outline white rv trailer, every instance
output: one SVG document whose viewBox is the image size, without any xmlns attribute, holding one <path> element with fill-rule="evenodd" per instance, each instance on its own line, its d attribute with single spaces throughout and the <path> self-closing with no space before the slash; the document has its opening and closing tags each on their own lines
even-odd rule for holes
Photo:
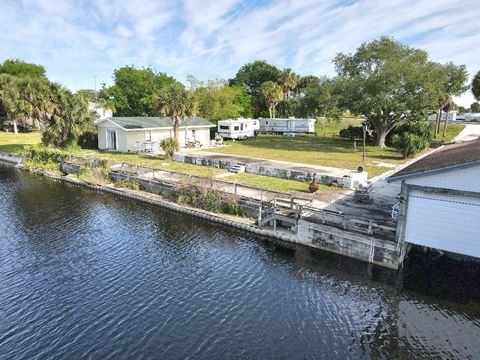
<svg viewBox="0 0 480 360">
<path fill-rule="evenodd" d="M 448 112 L 448 121 L 453 122 L 455 122 L 457 119 L 457 112 L 455 111 L 452 111 Z M 438 114 L 434 113 L 430 115 L 429 114 L 428 120 L 432 121 L 436 121 L 437 117 L 437 115 Z M 441 121 L 445 121 L 446 115 L 447 115 L 443 110 L 441 113 Z"/>
<path fill-rule="evenodd" d="M 260 118 L 260 132 L 283 133 L 315 133 L 315 124 L 316 120 L 311 118 L 297 118 L 292 117 L 288 118 Z"/>
<path fill-rule="evenodd" d="M 217 125 L 218 135 L 223 138 L 232 139 L 243 139 L 255 136 L 255 132 L 259 130 L 259 120 L 255 119 L 249 119 L 240 118 L 236 119 L 219 120 Z"/>
</svg>

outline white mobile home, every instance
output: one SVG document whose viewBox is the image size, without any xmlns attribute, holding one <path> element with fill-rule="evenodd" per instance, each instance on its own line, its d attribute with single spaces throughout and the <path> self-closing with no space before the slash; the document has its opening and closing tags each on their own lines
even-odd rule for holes
<svg viewBox="0 0 480 360">
<path fill-rule="evenodd" d="M 316 120 L 311 118 L 260 118 L 260 132 L 283 133 L 315 133 L 315 124 Z"/>
<path fill-rule="evenodd" d="M 389 182 L 400 181 L 402 185 L 402 191 L 401 196 L 402 202 L 397 230 L 398 241 L 409 243 L 469 256 L 480 257 L 480 180 L 480 139 L 465 142 L 449 145 L 439 149 L 399 171 L 389 178 Z"/>
<path fill-rule="evenodd" d="M 243 139 L 255 136 L 255 131 L 259 130 L 260 126 L 259 124 L 259 120 L 255 119 L 249 119 L 239 118 L 237 119 L 230 119 L 218 121 L 217 129 L 218 131 L 218 135 L 223 138 L 232 139 Z"/>
<path fill-rule="evenodd" d="M 110 117 L 97 122 L 98 136 L 98 149 L 126 152 L 158 152 L 160 149 L 160 142 L 164 139 L 174 137 L 173 131 L 172 120 L 170 117 Z M 181 120 L 179 137 L 180 147 L 204 147 L 210 145 L 210 128 L 216 126 L 201 117 L 194 117 Z"/>
</svg>

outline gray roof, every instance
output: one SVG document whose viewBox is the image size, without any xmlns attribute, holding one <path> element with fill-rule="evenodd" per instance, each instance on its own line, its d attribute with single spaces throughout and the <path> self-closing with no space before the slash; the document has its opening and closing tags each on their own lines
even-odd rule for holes
<svg viewBox="0 0 480 360">
<path fill-rule="evenodd" d="M 456 167 L 461 167 L 480 163 L 480 139 L 448 145 L 420 159 L 392 175 L 388 180 L 389 182 L 403 179 L 407 177 L 420 176 L 443 170 L 447 170 Z"/>
<path fill-rule="evenodd" d="M 165 128 L 172 128 L 172 117 L 112 117 L 105 119 L 110 121 L 127 130 Z M 184 127 L 205 126 L 214 127 L 215 125 L 201 117 L 191 117 L 180 120 L 180 127 Z"/>
</svg>

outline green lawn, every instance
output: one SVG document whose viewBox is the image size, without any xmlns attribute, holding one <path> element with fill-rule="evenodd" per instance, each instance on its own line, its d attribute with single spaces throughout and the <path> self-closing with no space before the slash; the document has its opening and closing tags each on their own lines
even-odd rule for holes
<svg viewBox="0 0 480 360">
<path fill-rule="evenodd" d="M 308 191 L 308 183 L 292 180 L 288 180 L 279 178 L 264 176 L 248 173 L 240 173 L 223 179 L 223 180 L 232 181 L 239 183 L 253 186 L 266 189 L 283 192 L 294 190 L 299 191 Z M 330 187 L 322 184 L 318 184 L 320 192 L 325 190 L 330 191 L 339 190 L 343 190 L 342 188 Z"/>
<path fill-rule="evenodd" d="M 352 140 L 332 136 L 332 134 L 338 134 L 339 130 L 351 124 L 360 124 L 362 120 L 352 119 L 343 119 L 339 122 L 332 122 L 323 126 L 317 122 L 317 133 L 321 133 L 325 136 L 305 135 L 298 135 L 294 137 L 289 137 L 274 135 L 261 135 L 255 138 L 238 141 L 228 141 L 226 147 L 209 150 L 213 152 L 291 162 L 297 162 L 314 165 L 351 169 L 357 169 L 361 164 L 368 172 L 370 178 L 392 169 L 382 165 L 382 163 L 397 165 L 408 160 L 401 158 L 400 154 L 393 148 L 382 148 L 366 145 L 365 164 L 362 164 L 362 148 L 361 143 L 357 141 L 357 150 L 354 149 Z M 447 141 L 452 139 L 463 129 L 464 125 L 453 124 L 448 127 Z M 319 127 L 323 128 L 322 132 L 319 131 Z"/>
<path fill-rule="evenodd" d="M 71 152 L 80 156 L 93 156 L 111 161 L 115 161 L 168 170 L 205 177 L 211 177 L 226 172 L 226 170 L 212 167 L 208 167 L 165 160 L 159 156 L 151 156 L 129 153 L 112 153 L 93 150 L 81 150 Z M 306 191 L 309 184 L 302 182 L 243 173 L 227 177 L 221 180 L 236 182 L 242 184 L 254 186 L 277 191 L 286 191 L 295 190 Z M 17 135 L 0 131 L 0 152 L 16 153 L 17 154 L 21 153 L 25 145 L 40 144 L 40 132 L 20 133 Z M 332 187 L 322 186 L 319 190 L 336 190 Z"/>
<path fill-rule="evenodd" d="M 16 154 L 20 153 L 26 145 L 39 144 L 41 141 L 41 136 L 39 132 L 19 133 L 16 135 L 11 132 L 4 132 L 0 131 L 0 152 Z"/>
</svg>

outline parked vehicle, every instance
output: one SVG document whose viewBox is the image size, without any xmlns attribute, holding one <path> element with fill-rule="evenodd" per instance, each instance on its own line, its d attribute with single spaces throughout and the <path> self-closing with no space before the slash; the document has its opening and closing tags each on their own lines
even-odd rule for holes
<svg viewBox="0 0 480 360">
<path fill-rule="evenodd" d="M 297 118 L 291 117 L 289 118 L 259 118 L 260 126 L 260 132 L 267 133 L 276 133 L 280 134 L 287 133 L 315 133 L 315 124 L 316 120 L 311 118 Z"/>
<path fill-rule="evenodd" d="M 254 137 L 257 130 L 259 130 L 259 120 L 255 119 L 249 119 L 240 118 L 236 119 L 230 119 L 218 121 L 217 129 L 218 131 L 218 135 L 223 138 L 230 139 L 243 139 L 247 138 Z"/>
</svg>

